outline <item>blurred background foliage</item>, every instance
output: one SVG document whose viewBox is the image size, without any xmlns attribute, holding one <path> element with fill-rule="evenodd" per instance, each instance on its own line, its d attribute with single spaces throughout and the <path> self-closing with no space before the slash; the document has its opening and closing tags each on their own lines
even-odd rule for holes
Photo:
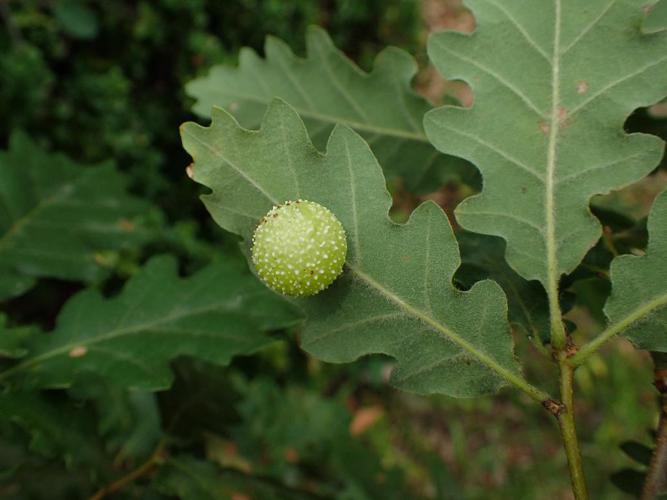
<svg viewBox="0 0 667 500">
<path fill-rule="evenodd" d="M 254 356 L 237 358 L 228 369 L 184 358 L 174 363 L 175 381 L 170 390 L 154 394 L 114 387 L 101 380 L 81 380 L 67 391 L 43 391 L 38 401 L 0 396 L 0 412 L 13 418 L 0 420 L 0 495 L 7 498 L 83 498 L 148 462 L 145 472 L 112 498 L 402 498 L 568 498 L 565 461 L 554 424 L 542 410 L 512 391 L 475 401 L 419 397 L 394 391 L 386 384 L 392 362 L 377 357 L 346 366 L 324 365 L 304 355 L 294 342 L 298 332 L 277 332 L 276 343 Z M 471 98 L 463 84 L 440 80 L 426 64 L 425 42 L 428 31 L 445 27 L 470 31 L 474 21 L 458 1 L 435 0 L 158 0 L 0 0 L 0 149 L 7 149 L 10 135 L 22 130 L 42 149 L 64 153 L 81 165 L 114 161 L 132 193 L 153 205 L 146 210 L 149 233 L 138 246 L 106 253 L 102 264 L 108 270 L 89 284 L 111 296 L 155 253 L 170 253 L 178 257 L 183 273 L 197 270 L 216 257 L 239 259 L 235 240 L 214 225 L 197 198 L 200 189 L 186 177 L 187 156 L 181 148 L 177 125 L 193 118 L 183 85 L 215 64 L 235 62 L 241 45 L 261 52 L 266 33 L 281 37 L 298 53 L 303 53 L 305 28 L 312 23 L 327 28 L 337 46 L 366 69 L 381 47 L 395 44 L 414 54 L 422 68 L 415 84 L 435 102 L 450 93 L 467 105 Z M 580 432 L 591 485 L 597 499 L 629 498 L 654 428 L 657 413 L 650 358 L 619 340 L 576 373 L 580 398 Z M 605 236 L 569 280 L 564 300 L 576 336 L 586 337 L 599 330 L 604 319 L 600 310 L 609 291 L 607 269 L 614 254 L 640 251 L 646 244 L 645 218 L 653 196 L 667 184 L 665 171 L 658 169 L 648 180 L 592 203 L 606 227 Z M 0 303 L 0 319 L 12 328 L 28 323 L 51 328 L 62 304 L 86 284 L 47 277 L 22 296 Z M 427 196 L 415 196 L 394 185 L 396 219 L 402 219 L 424 198 L 434 199 L 450 212 L 470 189 L 450 184 Z M 626 127 L 667 136 L 664 105 L 634 113 Z M 528 374 L 538 381 L 555 379 L 524 335 L 517 335 L 519 355 L 526 354 Z M 461 286 L 493 274 L 504 264 L 501 251 L 499 265 L 463 258 Z"/>
</svg>

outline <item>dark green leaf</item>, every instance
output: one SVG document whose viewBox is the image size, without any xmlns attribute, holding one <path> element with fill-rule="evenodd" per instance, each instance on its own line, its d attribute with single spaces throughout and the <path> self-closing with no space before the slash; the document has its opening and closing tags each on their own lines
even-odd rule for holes
<svg viewBox="0 0 667 500">
<path fill-rule="evenodd" d="M 26 343 L 29 338 L 37 333 L 36 328 L 24 327 L 11 328 L 7 326 L 7 317 L 0 313 L 0 360 L 2 357 L 11 358 L 19 358 L 27 354 Z"/>
<path fill-rule="evenodd" d="M 638 497 L 642 490 L 645 476 L 643 473 L 633 469 L 626 468 L 611 474 L 611 480 L 614 485 L 622 491 L 631 495 Z"/>
<path fill-rule="evenodd" d="M 652 449 L 645 445 L 635 441 L 626 441 L 620 445 L 620 447 L 626 455 L 635 461 L 642 465 L 648 466 L 650 462 L 652 454 Z"/>
<path fill-rule="evenodd" d="M 265 500 L 284 500 L 288 499 L 301 500 L 314 497 L 286 487 L 275 481 L 262 478 L 255 478 L 237 471 L 220 468 L 214 464 L 186 456 L 178 456 L 171 458 L 161 467 L 151 486 L 159 492 L 177 497 L 182 500 L 228 500 L 236 495 Z"/>
<path fill-rule="evenodd" d="M 299 321 L 295 308 L 265 288 L 247 272 L 243 272 L 234 261 L 219 261 L 184 280 L 177 276 L 175 261 L 170 258 L 154 258 L 128 282 L 123 291 L 115 298 L 105 299 L 98 292 L 90 290 L 80 293 L 68 302 L 59 316 L 56 329 L 48 335 L 41 336 L 32 343 L 28 355 L 18 364 L 0 373 L 0 380 L 22 382 L 43 387 L 64 387 L 70 385 L 77 375 L 92 372 L 104 377 L 117 386 L 153 390 L 169 387 L 172 378 L 168 362 L 180 355 L 196 356 L 214 363 L 227 364 L 234 355 L 249 354 L 273 342 L 264 332 L 293 325 Z"/>
<path fill-rule="evenodd" d="M 45 152 L 23 134 L 14 134 L 10 140 L 9 150 L 0 154 L 0 300 L 23 293 L 32 286 L 36 278 L 49 277 L 71 280 L 96 281 L 109 272 L 105 267 L 107 253 L 135 246 L 145 241 L 146 233 L 139 223 L 139 216 L 149 208 L 147 204 L 127 194 L 124 178 L 109 164 L 96 167 L 83 167 L 60 155 Z"/>
</svg>

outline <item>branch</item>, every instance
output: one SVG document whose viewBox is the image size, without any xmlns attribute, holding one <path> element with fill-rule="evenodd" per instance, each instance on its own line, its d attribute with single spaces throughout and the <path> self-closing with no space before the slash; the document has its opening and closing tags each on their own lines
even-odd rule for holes
<svg viewBox="0 0 667 500">
<path fill-rule="evenodd" d="M 166 456 L 166 445 L 164 441 L 161 441 L 154 452 L 149 459 L 140 466 L 119 479 L 104 486 L 93 495 L 89 500 L 101 500 L 107 496 L 120 490 L 142 477 L 149 474 L 165 460 Z"/>
<path fill-rule="evenodd" d="M 655 370 L 655 384 L 660 394 L 660 414 L 656 440 L 656 444 L 648 470 L 641 498 L 643 500 L 651 500 L 656 498 L 667 489 L 667 355 L 662 354 L 654 354 Z"/>
<path fill-rule="evenodd" d="M 576 500 L 588 500 L 588 495 L 587 488 L 583 471 L 581 454 L 575 426 L 573 395 L 573 368 L 566 363 L 566 356 L 560 355 L 559 362 L 561 387 L 562 409 L 556 414 L 561 432 L 567 458 L 572 486 L 572 490 Z"/>
</svg>

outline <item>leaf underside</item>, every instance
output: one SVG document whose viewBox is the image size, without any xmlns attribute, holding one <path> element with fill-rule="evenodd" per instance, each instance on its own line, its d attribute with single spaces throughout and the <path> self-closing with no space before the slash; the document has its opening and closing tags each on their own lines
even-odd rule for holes
<svg viewBox="0 0 667 500">
<path fill-rule="evenodd" d="M 116 298 L 105 299 L 96 291 L 83 291 L 65 304 L 54 331 L 33 338 L 27 355 L 16 365 L 0 373 L 0 380 L 41 387 L 67 387 L 81 374 L 93 373 L 118 386 L 154 390 L 168 387 L 172 378 L 168 361 L 182 355 L 189 355 L 222 365 L 227 364 L 233 356 L 251 353 L 273 342 L 264 332 L 293 325 L 299 321 L 298 313 L 293 306 L 271 293 L 249 274 L 241 271 L 233 261 L 214 263 L 191 277 L 184 279 L 178 278 L 175 260 L 165 257 L 153 258 L 129 283 Z"/>
<path fill-rule="evenodd" d="M 633 183 L 651 171 L 662 157 L 663 143 L 656 136 L 624 133 L 623 122 L 634 109 L 657 102 L 664 96 L 667 79 L 667 34 L 645 36 L 640 31 L 645 1 L 592 0 L 583 3 L 573 0 L 470 0 L 469 5 L 477 18 L 477 31 L 471 35 L 449 32 L 438 33 L 429 40 L 429 56 L 446 78 L 466 80 L 472 87 L 476 98 L 472 109 L 445 107 L 429 112 L 424 119 L 427 135 L 441 151 L 466 158 L 481 169 L 484 179 L 484 192 L 463 202 L 456 211 L 460 225 L 472 231 L 500 236 L 507 241 L 507 262 L 525 278 L 539 280 L 553 292 L 561 275 L 573 271 L 600 235 L 600 224 L 589 211 L 590 197 Z"/>
<path fill-rule="evenodd" d="M 650 7 L 642 26 L 642 31 L 645 33 L 658 33 L 667 30 L 667 0 L 660 0 Z"/>
<path fill-rule="evenodd" d="M 489 281 L 479 282 L 468 292 L 461 292 L 452 286 L 452 277 L 459 264 L 458 247 L 446 216 L 438 206 L 429 202 L 418 207 L 405 225 L 393 224 L 387 216 L 391 202 L 380 167 L 367 145 L 355 132 L 344 126 L 336 126 L 328 142 L 326 156 L 315 150 L 297 113 L 286 103 L 277 100 L 272 103 L 259 131 L 246 131 L 224 110 L 214 109 L 212 126 L 206 128 L 190 123 L 182 127 L 183 145 L 194 159 L 194 180 L 212 189 L 203 199 L 210 213 L 222 227 L 243 237 L 246 252 L 257 222 L 274 204 L 301 198 L 317 202 L 329 208 L 343 224 L 348 236 L 348 254 L 344 273 L 330 288 L 313 297 L 295 300 L 308 318 L 302 337 L 303 347 L 313 355 L 329 362 L 348 362 L 370 353 L 385 353 L 398 361 L 392 383 L 404 389 L 422 393 L 439 393 L 457 396 L 473 396 L 495 391 L 503 384 L 503 377 L 519 377 L 506 318 L 506 302 L 500 287 Z"/>
<path fill-rule="evenodd" d="M 94 167 L 83 167 L 60 155 L 48 154 L 22 134 L 14 134 L 10 140 L 9 151 L 0 152 L 0 300 L 21 294 L 30 288 L 38 277 L 48 277 L 68 280 L 95 281 L 107 272 L 98 261 L 100 252 L 127 248 L 143 242 L 146 235 L 136 219 L 149 208 L 146 203 L 127 194 L 123 177 L 111 164 Z"/>
<path fill-rule="evenodd" d="M 311 26 L 306 37 L 307 58 L 296 57 L 285 43 L 273 37 L 267 37 L 265 49 L 266 59 L 261 58 L 250 48 L 241 49 L 239 68 L 222 65 L 214 66 L 209 75 L 189 82 L 186 92 L 197 100 L 192 110 L 202 116 L 209 117 L 213 106 L 225 107 L 247 128 L 257 128 L 273 97 L 279 97 L 294 107 L 303 119 L 316 146 L 323 149 L 334 124 L 345 124 L 359 132 L 367 141 L 389 177 L 399 176 L 404 179 L 409 189 L 419 191 L 435 190 L 440 183 L 455 178 L 465 178 L 467 182 L 476 183 L 477 174 L 474 168 L 462 160 L 441 154 L 430 144 L 423 130 L 422 120 L 424 113 L 432 108 L 431 104 L 412 90 L 411 81 L 418 69 L 414 59 L 404 51 L 390 46 L 378 55 L 372 73 L 365 73 L 334 46 L 326 31 Z"/>
<path fill-rule="evenodd" d="M 666 191 L 655 202 L 648 222 L 649 244 L 645 256 L 624 255 L 617 258 L 612 262 L 611 269 L 612 291 L 604 310 L 612 325 L 624 323 L 629 327 L 623 332 L 634 344 L 641 348 L 653 351 L 667 352 L 667 265 L 667 195 Z"/>
</svg>

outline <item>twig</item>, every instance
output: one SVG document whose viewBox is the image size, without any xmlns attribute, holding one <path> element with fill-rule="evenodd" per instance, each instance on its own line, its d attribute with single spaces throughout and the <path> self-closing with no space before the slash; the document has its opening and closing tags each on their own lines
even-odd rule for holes
<svg viewBox="0 0 667 500">
<path fill-rule="evenodd" d="M 656 444 L 647 473 L 641 497 L 642 500 L 651 500 L 656 498 L 667 489 L 667 368 L 659 360 L 657 355 L 653 357 L 656 364 L 655 371 L 655 384 L 660 394 L 660 414 L 656 440 Z"/>
<path fill-rule="evenodd" d="M 572 487 L 576 500 L 588 500 L 588 495 L 587 488 L 583 471 L 582 460 L 576 430 L 574 414 L 573 393 L 573 368 L 566 363 L 565 356 L 560 356 L 559 362 L 561 385 L 562 410 L 557 413 L 557 417 L 562 436 L 570 472 Z"/>
<path fill-rule="evenodd" d="M 104 486 L 93 495 L 89 500 L 101 500 L 108 495 L 119 491 L 131 483 L 144 476 L 149 474 L 165 460 L 166 456 L 166 444 L 163 439 L 158 445 L 156 449 L 149 459 L 140 466 L 119 479 Z"/>
</svg>

